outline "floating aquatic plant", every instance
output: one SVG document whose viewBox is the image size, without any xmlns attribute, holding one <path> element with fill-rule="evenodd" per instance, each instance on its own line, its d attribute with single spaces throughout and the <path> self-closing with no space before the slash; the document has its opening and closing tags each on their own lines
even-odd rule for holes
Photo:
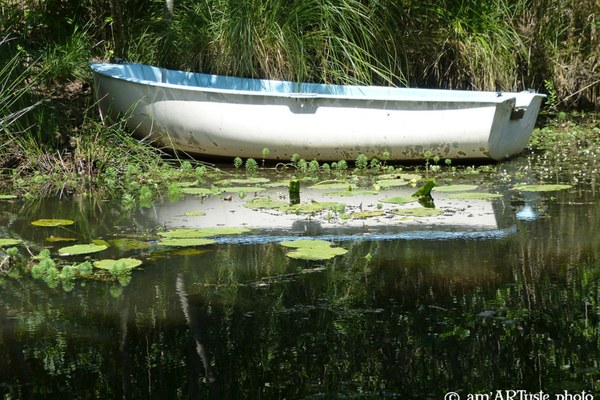
<svg viewBox="0 0 600 400">
<path fill-rule="evenodd" d="M 270 197 L 255 197 L 244 204 L 245 207 L 252 209 L 276 209 L 283 210 L 288 207 L 288 203 L 284 201 L 274 199 Z"/>
<path fill-rule="evenodd" d="M 199 238 L 166 238 L 161 241 L 160 244 L 166 246 L 180 247 L 203 246 L 213 244 L 217 242 L 213 239 Z"/>
<path fill-rule="evenodd" d="M 49 242 L 68 242 L 74 241 L 78 240 L 74 238 L 55 236 L 51 236 L 45 239 L 45 240 Z"/>
<path fill-rule="evenodd" d="M 381 216 L 385 215 L 385 211 L 379 210 L 375 210 L 371 211 L 364 211 L 350 214 L 351 219 L 364 219 Z"/>
<path fill-rule="evenodd" d="M 476 185 L 460 184 L 457 184 L 453 185 L 437 186 L 431 189 L 434 191 L 439 192 L 456 192 L 469 191 L 477 189 L 479 187 Z"/>
<path fill-rule="evenodd" d="M 0 200 L 5 200 L 16 199 L 17 197 L 16 195 L 4 194 L 0 194 Z"/>
<path fill-rule="evenodd" d="M 205 212 L 199 211 L 192 211 L 184 213 L 184 216 L 190 217 L 199 216 L 205 216 L 206 214 Z"/>
<path fill-rule="evenodd" d="M 280 243 L 282 246 L 295 249 L 287 254 L 288 257 L 296 259 L 313 260 L 323 260 L 330 259 L 336 256 L 346 254 L 348 250 L 341 248 L 335 247 L 329 242 L 322 240 L 298 239 L 300 240 L 286 241 Z"/>
<path fill-rule="evenodd" d="M 532 192 L 539 192 L 556 191 L 568 189 L 572 187 L 572 185 L 562 184 L 540 184 L 534 185 L 521 184 L 513 186 L 513 189 L 521 191 Z"/>
<path fill-rule="evenodd" d="M 7 238 L 0 238 L 0 247 L 13 246 L 17 245 L 22 242 L 20 241 L 22 240 Z"/>
<path fill-rule="evenodd" d="M 32 221 L 31 224 L 35 226 L 46 227 L 53 227 L 64 226 L 73 225 L 74 221 L 73 220 L 63 219 L 37 219 L 39 220 Z"/>
<path fill-rule="evenodd" d="M 107 249 L 109 247 L 106 245 L 101 245 L 93 243 L 89 244 L 85 244 L 69 246 L 62 248 L 58 251 L 59 255 L 64 256 L 81 255 L 94 253 L 102 251 Z"/>
<path fill-rule="evenodd" d="M 121 264 L 125 268 L 132 269 L 142 265 L 142 261 L 134 258 L 122 258 L 117 260 L 113 259 L 106 259 L 95 261 L 93 264 L 94 267 L 101 269 L 109 270 L 117 264 Z"/>
<path fill-rule="evenodd" d="M 181 189 L 181 192 L 186 194 L 195 195 L 196 195 L 204 197 L 212 195 L 217 195 L 221 193 L 221 190 L 217 188 L 213 188 L 191 187 L 186 187 Z"/>
<path fill-rule="evenodd" d="M 241 186 L 232 186 L 230 187 L 224 187 L 220 188 L 222 192 L 231 193 L 255 193 L 259 192 L 264 191 L 267 189 L 263 187 L 251 187 Z"/>
<path fill-rule="evenodd" d="M 415 202 L 418 200 L 414 197 L 410 196 L 396 196 L 398 197 L 393 197 L 381 199 L 379 201 L 383 203 L 399 204 L 403 204 L 408 203 Z"/>
<path fill-rule="evenodd" d="M 396 215 L 407 216 L 424 217 L 437 216 L 443 214 L 443 210 L 433 208 L 417 207 L 413 208 L 408 208 L 396 209 L 392 211 Z"/>
<path fill-rule="evenodd" d="M 464 193 L 452 193 L 447 195 L 448 198 L 457 199 L 464 199 L 466 200 L 471 199 L 480 200 L 484 200 L 500 198 L 504 196 L 501 194 L 493 193 L 471 192 L 466 192 Z"/>
<path fill-rule="evenodd" d="M 170 239 L 181 239 L 204 238 L 215 236 L 240 234 L 249 232 L 250 230 L 246 228 L 228 227 L 209 227 L 207 228 L 180 228 L 158 233 L 162 237 Z"/>
<path fill-rule="evenodd" d="M 379 194 L 379 192 L 375 190 L 345 190 L 343 191 L 339 191 L 329 192 L 325 193 L 325 195 L 330 196 L 347 197 L 358 196 L 371 195 L 375 195 Z"/>
<path fill-rule="evenodd" d="M 394 187 L 402 186 L 406 185 L 410 182 L 402 178 L 395 178 L 393 179 L 382 179 L 378 180 L 374 186 L 379 188 L 382 189 L 388 189 Z"/>
<path fill-rule="evenodd" d="M 262 177 L 249 177 L 243 179 L 237 178 L 215 181 L 214 184 L 217 185 L 229 186 L 233 184 L 236 185 L 250 185 L 265 184 L 270 182 L 270 179 Z"/>
</svg>

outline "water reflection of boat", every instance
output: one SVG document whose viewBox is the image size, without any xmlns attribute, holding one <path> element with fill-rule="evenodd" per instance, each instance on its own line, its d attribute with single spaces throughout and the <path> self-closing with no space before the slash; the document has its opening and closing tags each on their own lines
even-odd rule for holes
<svg viewBox="0 0 600 400">
<path fill-rule="evenodd" d="M 452 198 L 441 193 L 435 195 L 435 208 L 440 211 L 440 215 L 424 216 L 399 216 L 395 210 L 421 208 L 418 202 L 399 205 L 379 202 L 386 197 L 410 196 L 408 188 L 384 191 L 377 195 L 359 195 L 342 198 L 345 205 L 344 212 L 326 210 L 314 215 L 265 209 L 259 210 L 249 208 L 245 206 L 255 195 L 243 197 L 236 195 L 225 201 L 222 196 L 211 196 L 203 198 L 189 196 L 180 201 L 162 204 L 156 207 L 154 211 L 157 222 L 166 228 L 199 228 L 220 226 L 227 227 L 244 227 L 254 229 L 257 234 L 265 234 L 272 237 L 293 235 L 314 236 L 330 236 L 342 240 L 344 235 L 369 237 L 373 239 L 406 238 L 424 239 L 496 237 L 502 237 L 513 231 L 514 215 L 509 207 L 505 206 L 502 198 L 489 200 Z M 343 201 L 338 197 L 327 195 L 321 190 L 312 190 L 303 188 L 303 201 L 320 203 Z M 272 189 L 255 196 L 276 198 L 284 197 L 284 193 Z M 227 238 L 233 242 L 256 241 L 256 238 Z M 362 218 L 363 213 L 377 210 L 377 216 Z M 263 240 L 271 240 L 267 236 Z"/>
<path fill-rule="evenodd" d="M 361 153 L 369 157 L 379 157 L 387 151 L 393 159 L 423 159 L 423 150 L 430 150 L 441 157 L 456 159 L 465 158 L 503 159 L 522 151 L 527 145 L 544 95 L 528 92 L 486 92 L 396 88 L 388 87 L 335 85 L 238 78 L 170 70 L 138 64 L 92 63 L 96 95 L 102 115 L 129 115 L 128 126 L 140 137 L 150 136 L 161 144 L 193 154 L 235 157 L 264 158 L 263 149 L 269 148 L 269 158 L 288 160 L 296 152 L 306 159 L 333 160 L 354 160 Z"/>
</svg>

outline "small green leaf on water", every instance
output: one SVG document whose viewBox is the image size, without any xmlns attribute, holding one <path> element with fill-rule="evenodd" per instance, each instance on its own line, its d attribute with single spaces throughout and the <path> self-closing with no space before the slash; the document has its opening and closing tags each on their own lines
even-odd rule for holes
<svg viewBox="0 0 600 400">
<path fill-rule="evenodd" d="M 457 199 L 470 199 L 483 200 L 499 198 L 503 197 L 503 194 L 488 193 L 472 192 L 468 192 L 464 193 L 452 193 L 447 195 L 448 198 Z"/>
<path fill-rule="evenodd" d="M 59 249 L 59 255 L 64 256 L 78 255 L 89 254 L 99 252 L 107 249 L 109 247 L 105 245 L 99 245 L 92 243 L 93 244 L 77 245 L 69 246 Z"/>
<path fill-rule="evenodd" d="M 288 202 L 273 199 L 270 197 L 255 197 L 245 203 L 244 206 L 251 209 L 279 209 L 284 208 L 288 206 Z"/>
<path fill-rule="evenodd" d="M 46 241 L 51 242 L 66 242 L 75 241 L 78 239 L 72 238 L 56 236 L 53 236 L 53 235 L 47 238 L 46 237 Z"/>
<path fill-rule="evenodd" d="M 398 179 L 384 179 L 378 180 L 376 184 L 382 189 L 387 189 L 393 187 L 403 186 L 408 184 L 409 182 L 401 178 L 396 178 Z"/>
<path fill-rule="evenodd" d="M 205 212 L 199 211 L 190 211 L 192 212 L 188 212 L 184 213 L 184 216 L 192 217 L 195 216 L 205 216 L 206 214 Z"/>
<path fill-rule="evenodd" d="M 431 208 L 419 207 L 409 208 L 397 209 L 393 210 L 394 215 L 409 216 L 422 217 L 437 216 L 443 214 L 443 210 Z"/>
<path fill-rule="evenodd" d="M 288 207 L 287 210 L 289 212 L 295 212 L 303 214 L 311 214 L 326 210 L 330 210 L 338 212 L 344 212 L 345 208 L 345 204 L 336 202 L 323 202 L 311 201 L 310 203 L 306 203 L 298 204 Z"/>
<path fill-rule="evenodd" d="M 296 259 L 311 260 L 315 261 L 318 260 L 327 260 L 339 255 L 343 255 L 347 253 L 347 250 L 340 248 L 314 248 L 306 249 L 304 248 L 295 250 L 287 253 L 288 257 Z"/>
<path fill-rule="evenodd" d="M 331 243 L 327 241 L 322 240 L 300 239 L 297 240 L 280 242 L 280 246 L 281 245 L 285 247 L 296 248 L 315 248 L 320 247 L 327 248 L 331 247 Z"/>
<path fill-rule="evenodd" d="M 217 181 L 214 182 L 215 185 L 221 185 L 228 186 L 233 184 L 236 185 L 251 185 L 264 184 L 270 182 L 269 178 L 259 177 L 249 177 L 242 179 L 235 178 L 237 179 L 229 179 Z"/>
<path fill-rule="evenodd" d="M 110 270 L 112 267 L 118 263 L 122 264 L 125 268 L 132 269 L 141 265 L 142 265 L 142 261 L 137 259 L 131 258 L 122 258 L 117 260 L 111 259 L 105 259 L 96 261 L 93 263 L 94 267 L 102 269 Z"/>
<path fill-rule="evenodd" d="M 0 238 L 0 247 L 10 246 L 14 246 L 20 243 L 21 241 L 16 239 L 4 238 Z"/>
<path fill-rule="evenodd" d="M 35 226 L 46 227 L 51 227 L 66 226 L 74 224 L 74 220 L 62 219 L 37 219 L 39 220 L 32 221 L 31 224 Z"/>
<path fill-rule="evenodd" d="M 183 193 L 192 195 L 196 195 L 204 197 L 212 195 L 216 195 L 220 194 L 220 190 L 216 189 L 204 188 L 192 187 L 188 187 L 186 188 L 182 188 L 181 191 Z"/>
<path fill-rule="evenodd" d="M 381 216 L 385 215 L 385 212 L 381 210 L 375 210 L 373 211 L 366 211 L 354 213 L 350 214 L 351 218 L 354 219 L 364 219 Z"/>
<path fill-rule="evenodd" d="M 410 196 L 396 196 L 398 197 L 393 197 L 381 199 L 379 201 L 383 203 L 400 204 L 415 202 L 418 200 L 414 197 Z"/>
<path fill-rule="evenodd" d="M 351 191 L 357 187 L 345 181 L 321 181 L 309 187 L 315 189 L 338 190 L 346 190 Z"/>
<path fill-rule="evenodd" d="M 4 194 L 0 194 L 0 200 L 5 200 L 16 199 L 17 197 L 16 195 Z"/>
<path fill-rule="evenodd" d="M 544 184 L 534 185 L 520 184 L 513 187 L 513 189 L 521 191 L 532 192 L 539 192 L 556 191 L 568 189 L 572 187 L 572 185 L 560 184 Z"/>
<path fill-rule="evenodd" d="M 208 228 L 181 228 L 157 233 L 161 236 L 167 238 L 178 238 L 182 239 L 193 238 L 203 238 L 222 235 L 232 235 L 246 233 L 251 230 L 245 228 L 223 227 L 210 227 Z"/>
<path fill-rule="evenodd" d="M 477 189 L 478 187 L 477 185 L 457 184 L 456 185 L 452 185 L 438 186 L 433 188 L 432 190 L 438 192 L 456 192 L 469 191 Z"/>
<path fill-rule="evenodd" d="M 378 191 L 372 190 L 343 190 L 345 191 L 341 191 L 329 192 L 325 193 L 326 196 L 331 196 L 348 197 L 355 196 L 374 195 L 378 195 L 379 193 Z"/>
<path fill-rule="evenodd" d="M 166 246 L 180 247 L 199 246 L 203 246 L 216 243 L 216 241 L 211 239 L 199 238 L 166 238 L 161 241 L 160 244 Z"/>
<path fill-rule="evenodd" d="M 220 188 L 222 192 L 231 193 L 255 193 L 259 192 L 264 191 L 267 189 L 263 187 L 255 187 L 237 186 L 233 186 L 231 187 L 224 187 Z"/>
<path fill-rule="evenodd" d="M 280 242 L 281 246 L 294 248 L 295 250 L 287 253 L 288 257 L 296 259 L 313 260 L 323 260 L 330 259 L 338 255 L 342 255 L 348 253 L 344 248 L 332 247 L 330 242 L 319 240 L 302 239 L 298 240 Z"/>
</svg>

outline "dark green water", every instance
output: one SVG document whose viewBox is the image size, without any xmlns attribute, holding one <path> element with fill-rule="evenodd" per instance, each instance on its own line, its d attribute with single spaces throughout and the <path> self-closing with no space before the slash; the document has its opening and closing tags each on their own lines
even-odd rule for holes
<svg viewBox="0 0 600 400">
<path fill-rule="evenodd" d="M 18 279 L 4 276 L 0 282 L 0 391 L 6 399 L 29 398 L 169 399 L 186 398 L 249 399 L 397 398 L 442 399 L 449 390 L 466 399 L 468 394 L 513 390 L 550 393 L 600 393 L 600 289 L 600 210 L 595 187 L 586 184 L 569 190 L 528 195 L 508 191 L 504 199 L 493 201 L 498 228 L 483 229 L 466 226 L 450 230 L 436 225 L 404 230 L 382 229 L 345 232 L 334 242 L 350 252 L 328 261 L 301 261 L 287 258 L 285 249 L 269 236 L 258 236 L 255 241 L 223 241 L 194 254 L 172 254 L 145 259 L 143 270 L 133 271 L 131 283 L 123 288 L 116 283 L 79 281 L 71 291 L 50 288 L 44 282 L 27 277 Z M 0 202 L 2 231 L 42 244 L 50 231 L 30 228 L 29 222 L 38 218 L 75 218 L 76 225 L 57 234 L 75 234 L 88 240 L 151 231 L 157 224 L 152 210 L 126 217 L 109 203 L 93 207 L 56 199 L 26 205 L 22 202 Z M 529 205 L 536 215 L 522 212 Z"/>
</svg>

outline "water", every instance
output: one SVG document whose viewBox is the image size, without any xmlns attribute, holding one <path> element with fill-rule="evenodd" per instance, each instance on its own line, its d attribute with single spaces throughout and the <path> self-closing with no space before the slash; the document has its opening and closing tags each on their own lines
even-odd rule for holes
<svg viewBox="0 0 600 400">
<path fill-rule="evenodd" d="M 514 390 L 549 393 L 598 394 L 600 349 L 599 324 L 600 293 L 598 192 L 585 183 L 566 191 L 528 194 L 507 190 L 512 185 L 480 176 L 473 180 L 491 190 L 504 192 L 504 198 L 464 206 L 444 203 L 438 194 L 435 202 L 452 208 L 452 214 L 435 223 L 394 222 L 393 227 L 363 221 L 341 228 L 316 221 L 293 224 L 293 228 L 260 230 L 250 236 L 222 238 L 215 245 L 192 252 L 110 249 L 113 257 L 133 254 L 144 259 L 143 269 L 134 271 L 131 282 L 123 287 L 115 282 L 78 281 L 72 290 L 54 289 L 38 279 L 4 276 L 0 284 L 0 391 L 6 398 L 146 398 L 288 399 L 387 398 L 442 399 L 447 392 L 456 392 L 465 400 L 469 394 Z M 203 224 L 202 218 L 184 217 L 169 204 L 128 216 L 110 204 L 80 204 L 65 200 L 50 199 L 36 203 L 0 202 L 1 233 L 22 237 L 30 244 L 61 246 L 47 241 L 48 235 L 76 237 L 79 242 L 137 236 L 153 245 L 156 226 Z M 350 251 L 346 255 L 325 261 L 291 260 L 278 241 L 300 236 L 325 238 Z M 29 223 L 36 218 L 74 218 L 76 225 L 59 229 L 33 228 Z M 194 198 L 184 207 L 209 206 Z M 516 161 L 501 168 L 520 168 Z M 220 200 L 216 206 L 231 207 Z"/>
</svg>

